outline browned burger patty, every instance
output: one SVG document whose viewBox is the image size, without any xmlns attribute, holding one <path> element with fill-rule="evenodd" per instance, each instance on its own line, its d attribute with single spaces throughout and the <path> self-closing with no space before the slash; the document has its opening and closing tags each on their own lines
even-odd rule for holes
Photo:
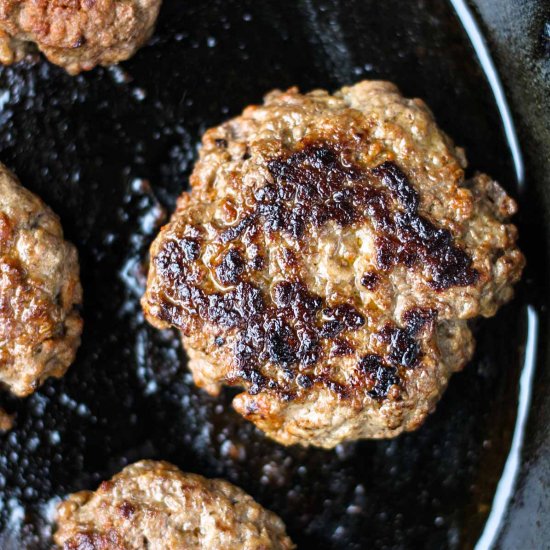
<svg viewBox="0 0 550 550">
<path fill-rule="evenodd" d="M 96 492 L 84 491 L 72 495 L 58 507 L 57 528 L 54 538 L 57 545 L 68 550 L 84 549 L 109 550 L 269 550 L 282 550 L 295 548 L 285 532 L 285 526 L 279 517 L 263 508 L 242 490 L 223 480 L 210 480 L 198 475 L 183 473 L 174 466 L 164 462 L 142 461 L 127 467 L 109 481 L 102 483 Z"/>
<path fill-rule="evenodd" d="M 0 164 L 0 383 L 20 397 L 31 393 L 50 376 L 61 377 L 74 359 L 80 340 L 82 321 L 78 311 L 82 294 L 79 278 L 79 269 L 76 249 L 63 239 L 63 233 L 58 218 L 41 200 L 20 185 L 15 176 Z"/>
<path fill-rule="evenodd" d="M 98 66 L 115 64 L 132 56 L 151 36 L 160 8 L 161 0 L 0 0 L 0 62 L 8 64 L 21 60 L 35 45 L 53 63 L 62 66 L 72 75 Z"/>
<path fill-rule="evenodd" d="M 262 106 L 248 107 L 241 116 L 206 132 L 191 180 L 191 192 L 182 194 L 172 219 L 153 243 L 147 291 L 142 303 L 149 322 L 160 328 L 175 327 L 181 331 L 196 383 L 215 395 L 224 383 L 246 388 L 233 402 L 237 411 L 279 442 L 332 447 L 345 440 L 394 437 L 401 432 L 418 428 L 437 403 L 451 376 L 470 360 L 475 343 L 466 321 L 479 315 L 490 316 L 513 296 L 512 286 L 520 277 L 525 260 L 516 246 L 516 228 L 506 222 L 516 209 L 515 203 L 491 177 L 481 174 L 465 181 L 465 156 L 438 127 L 423 101 L 405 99 L 391 82 L 365 81 L 331 95 L 322 90 L 303 95 L 296 90 L 270 92 Z"/>
</svg>

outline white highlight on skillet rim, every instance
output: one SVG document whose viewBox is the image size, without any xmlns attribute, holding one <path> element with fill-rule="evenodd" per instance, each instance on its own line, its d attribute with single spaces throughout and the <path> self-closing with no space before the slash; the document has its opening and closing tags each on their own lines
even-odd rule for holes
<svg viewBox="0 0 550 550">
<path fill-rule="evenodd" d="M 517 416 L 510 451 L 494 496 L 491 510 L 482 534 L 476 545 L 474 550 L 487 550 L 493 548 L 501 529 L 507 508 L 514 491 L 521 462 L 521 452 L 523 444 L 525 427 L 531 402 L 533 381 L 536 364 L 536 354 L 538 334 L 538 316 L 533 306 L 527 305 L 527 338 L 523 368 L 520 378 Z M 509 107 L 504 92 L 503 87 L 483 36 L 471 11 L 464 0 L 450 0 L 464 28 L 467 33 L 491 88 L 503 122 L 504 130 L 513 159 L 519 191 L 524 190 L 524 165 L 519 143 Z"/>
<path fill-rule="evenodd" d="M 470 39 L 481 66 L 486 76 L 492 91 L 503 122 L 504 130 L 513 159 L 519 190 L 521 191 L 524 186 L 524 165 L 518 139 L 507 100 L 504 93 L 503 87 L 488 49 L 487 44 L 472 13 L 465 0 L 450 0 L 453 7 Z"/>
<path fill-rule="evenodd" d="M 530 407 L 533 381 L 536 363 L 536 354 L 538 335 L 538 320 L 537 313 L 530 304 L 527 308 L 527 340 L 523 367 L 520 379 L 518 412 L 511 447 L 493 501 L 491 511 L 485 525 L 482 535 L 475 546 L 475 550 L 486 550 L 492 548 L 499 534 L 501 526 L 514 490 L 520 466 L 525 427 Z"/>
</svg>

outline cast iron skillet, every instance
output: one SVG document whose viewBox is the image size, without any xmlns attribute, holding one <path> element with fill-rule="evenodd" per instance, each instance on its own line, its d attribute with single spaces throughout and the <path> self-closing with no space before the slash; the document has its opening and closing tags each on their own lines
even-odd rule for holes
<svg viewBox="0 0 550 550">
<path fill-rule="evenodd" d="M 544 71 L 549 69 L 543 1 L 479 0 L 478 4 L 515 112 L 528 167 L 526 185 L 521 191 L 493 93 L 451 5 L 441 0 L 334 0 L 194 1 L 165 0 L 155 38 L 121 69 L 99 69 L 75 79 L 42 61 L 0 70 L 0 159 L 60 214 L 67 235 L 79 248 L 85 297 L 85 332 L 77 361 L 62 380 L 50 381 L 32 397 L 20 402 L 3 394 L 3 404 L 17 414 L 14 430 L 0 437 L 0 549 L 49 548 L 49 516 L 57 498 L 71 491 L 94 487 L 130 462 L 143 458 L 166 459 L 189 471 L 227 478 L 252 494 L 259 502 L 281 515 L 300 548 L 472 548 L 483 531 L 512 442 L 518 404 L 518 391 L 528 338 L 527 305 L 531 304 L 530 325 L 547 334 L 546 291 L 550 204 L 550 136 L 542 121 L 550 112 Z M 202 131 L 237 113 L 274 87 L 336 88 L 367 77 L 394 80 L 408 96 L 423 97 L 435 112 L 439 123 L 467 151 L 471 167 L 493 174 L 521 202 L 521 242 L 530 262 L 516 299 L 493 319 L 477 323 L 478 351 L 468 368 L 453 379 L 436 412 L 420 430 L 391 441 L 367 441 L 343 445 L 333 452 L 281 447 L 268 440 L 230 409 L 230 393 L 216 400 L 193 387 L 178 340 L 172 332 L 159 333 L 144 322 L 139 306 L 147 247 L 187 182 Z M 550 539 L 550 506 L 544 484 L 549 484 L 549 416 L 547 343 L 540 340 L 533 401 L 514 498 L 505 513 L 498 546 L 505 548 L 546 548 Z"/>
</svg>

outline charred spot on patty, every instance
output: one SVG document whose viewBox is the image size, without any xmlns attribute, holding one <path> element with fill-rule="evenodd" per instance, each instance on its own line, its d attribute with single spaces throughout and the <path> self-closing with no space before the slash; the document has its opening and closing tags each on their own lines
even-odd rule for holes
<svg viewBox="0 0 550 550">
<path fill-rule="evenodd" d="M 314 383 L 310 376 L 302 374 L 299 374 L 296 378 L 298 385 L 305 389 L 309 389 L 313 384 Z"/>
<path fill-rule="evenodd" d="M 384 399 L 388 394 L 389 389 L 394 385 L 398 385 L 400 381 L 397 368 L 393 366 L 388 365 L 383 361 L 382 357 L 376 354 L 367 354 L 358 362 L 358 368 L 361 374 L 365 375 L 367 380 L 370 384 L 370 388 L 367 393 L 377 399 Z"/>
<path fill-rule="evenodd" d="M 330 349 L 330 353 L 329 351 L 331 357 L 339 357 L 353 354 L 353 348 L 348 342 L 339 339 L 335 339 L 332 343 Z"/>
<path fill-rule="evenodd" d="M 376 272 L 373 271 L 369 272 L 365 272 L 361 278 L 361 284 L 371 292 L 376 290 L 380 280 L 380 276 Z"/>
<path fill-rule="evenodd" d="M 132 517 L 133 516 L 135 512 L 135 508 L 130 502 L 126 501 L 125 501 L 120 504 L 120 505 L 118 509 L 120 513 L 120 514 L 124 519 L 128 519 Z"/>
<path fill-rule="evenodd" d="M 198 259 L 201 253 L 201 248 L 200 243 L 197 239 L 189 238 L 183 238 L 179 243 L 182 254 L 182 257 L 185 262 L 190 262 L 194 261 Z"/>
<path fill-rule="evenodd" d="M 235 248 L 231 248 L 223 257 L 221 263 L 216 268 L 216 274 L 221 283 L 225 285 L 237 284 L 245 270 L 245 262 L 240 252 Z"/>
<path fill-rule="evenodd" d="M 243 234 L 245 230 L 253 224 L 255 217 L 251 215 L 247 215 L 242 219 L 235 225 L 221 232 L 220 237 L 220 241 L 223 243 L 228 243 L 235 240 Z"/>
<path fill-rule="evenodd" d="M 312 143 L 307 142 L 289 156 L 268 161 L 268 168 L 277 186 L 268 185 L 255 194 L 260 204 L 259 212 L 268 231 L 284 231 L 295 239 L 302 239 L 307 225 L 321 226 L 332 220 L 343 227 L 370 217 L 378 234 L 378 266 L 385 271 L 400 263 L 410 268 L 422 263 L 429 271 L 431 278 L 428 284 L 436 290 L 475 284 L 479 274 L 472 266 L 472 259 L 454 243 L 449 230 L 438 228 L 418 212 L 420 201 L 417 193 L 402 170 L 395 163 L 387 161 L 369 171 L 363 170 L 346 157 L 344 161 L 345 151 L 339 151 L 328 142 Z M 401 209 L 393 209 L 392 199 L 396 200 Z M 384 191 L 384 187 L 390 191 L 389 195 Z"/>
<path fill-rule="evenodd" d="M 389 349 L 389 358 L 392 364 L 398 365 L 409 368 L 413 368 L 417 366 L 421 353 L 419 344 L 409 330 L 395 326 L 387 325 L 379 334 L 380 339 L 388 345 Z"/>
<path fill-rule="evenodd" d="M 443 290 L 455 286 L 467 286 L 477 283 L 479 273 L 472 266 L 472 260 L 463 250 L 454 244 L 450 231 L 437 227 L 418 213 L 419 203 L 418 193 L 414 189 L 401 169 L 392 162 L 385 162 L 372 170 L 396 197 L 403 210 L 395 212 L 390 230 L 386 232 L 380 246 L 384 248 L 382 263 L 385 270 L 395 264 L 402 263 L 408 266 L 416 265 L 420 262 L 428 268 L 431 278 L 428 283 L 434 290 Z"/>
<path fill-rule="evenodd" d="M 437 318 L 437 310 L 430 308 L 424 308 L 416 307 L 408 310 L 404 313 L 403 318 L 406 323 L 407 331 L 413 336 L 417 335 L 427 326 L 434 322 Z"/>
</svg>

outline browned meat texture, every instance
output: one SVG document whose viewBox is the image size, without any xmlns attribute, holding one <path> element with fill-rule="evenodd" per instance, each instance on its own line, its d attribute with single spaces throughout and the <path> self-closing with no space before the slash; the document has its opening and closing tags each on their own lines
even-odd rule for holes
<svg viewBox="0 0 550 550">
<path fill-rule="evenodd" d="M 31 394 L 47 377 L 61 377 L 74 359 L 80 340 L 82 321 L 78 311 L 82 294 L 79 278 L 79 269 L 76 249 L 63 239 L 63 233 L 58 218 L 42 201 L 20 185 L 15 176 L 0 164 L 0 382 L 15 394 L 21 396 Z"/>
<path fill-rule="evenodd" d="M 91 69 L 98 65 L 112 65 L 129 58 L 148 40 L 153 31 L 162 0 L 0 0 L 0 62 L 8 65 L 21 59 L 36 46 L 51 62 L 64 67 L 71 75 Z"/>
<path fill-rule="evenodd" d="M 181 473 L 176 467 L 164 462 L 142 461 L 127 467 L 109 481 L 102 483 L 96 492 L 84 491 L 72 495 L 58 507 L 57 528 L 54 538 L 57 545 L 68 550 L 84 549 L 111 550 L 200 550 L 282 550 L 295 548 L 285 532 L 285 526 L 279 517 L 263 508 L 242 490 L 223 480 L 210 480 L 198 475 Z"/>
<path fill-rule="evenodd" d="M 491 316 L 512 297 L 512 284 L 518 280 L 525 260 L 516 246 L 516 228 L 506 222 L 516 209 L 514 201 L 488 176 L 481 174 L 465 181 L 465 156 L 438 127 L 423 101 L 405 99 L 390 82 L 365 81 L 331 95 L 322 90 L 303 95 L 296 90 L 270 92 L 262 106 L 248 107 L 241 116 L 206 132 L 191 182 L 191 192 L 182 194 L 172 219 L 152 245 L 148 288 L 142 303 L 149 322 L 160 328 L 175 327 L 181 331 L 196 383 L 215 395 L 223 384 L 241 386 L 246 390 L 233 400 L 237 411 L 279 442 L 330 447 L 349 439 L 390 437 L 419 427 L 440 397 L 452 373 L 462 368 L 472 355 L 474 342 L 466 320 L 480 315 Z"/>
</svg>

